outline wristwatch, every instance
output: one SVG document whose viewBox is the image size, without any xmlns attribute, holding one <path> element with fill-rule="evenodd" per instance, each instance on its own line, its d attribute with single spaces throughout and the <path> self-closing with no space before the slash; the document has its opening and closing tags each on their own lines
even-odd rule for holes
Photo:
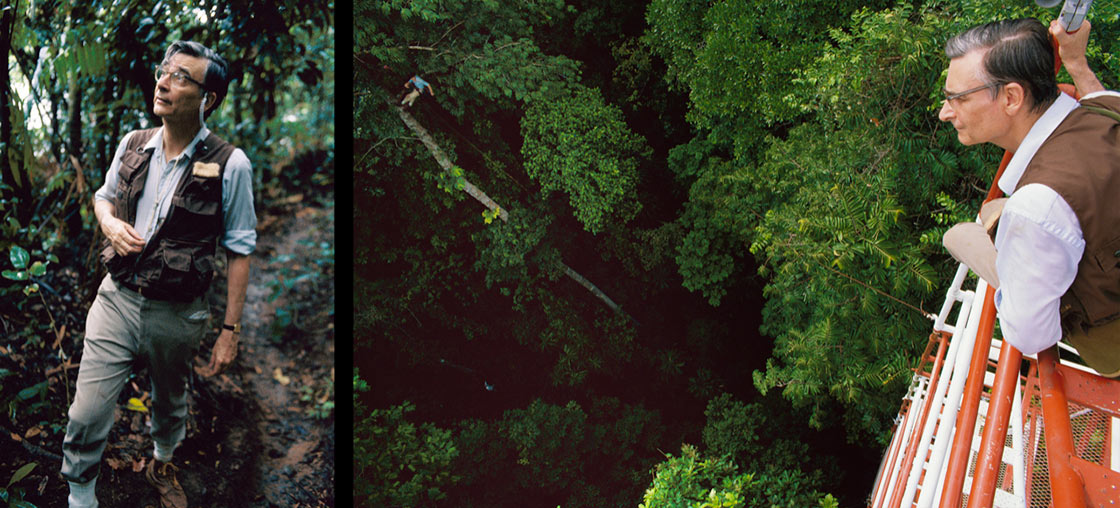
<svg viewBox="0 0 1120 508">
<path fill-rule="evenodd" d="M 241 330 L 241 324 L 239 323 L 231 325 L 232 324 L 224 324 L 223 322 L 222 328 L 226 330 L 230 330 L 236 334 L 240 334 Z"/>
</svg>

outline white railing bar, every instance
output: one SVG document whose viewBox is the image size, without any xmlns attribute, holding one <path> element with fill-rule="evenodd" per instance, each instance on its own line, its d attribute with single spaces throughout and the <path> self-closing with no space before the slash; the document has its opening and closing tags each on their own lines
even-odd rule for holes
<svg viewBox="0 0 1120 508">
<path fill-rule="evenodd" d="M 930 507 L 933 502 L 933 494 L 941 488 L 933 488 L 938 482 L 942 481 L 944 461 L 952 442 L 951 435 L 955 426 L 956 418 L 959 411 L 972 354 L 975 345 L 980 316 L 983 304 L 983 298 L 971 298 L 969 309 L 962 308 L 958 318 L 957 328 L 964 332 L 954 335 L 952 347 L 956 347 L 951 378 L 940 418 L 945 424 L 938 427 L 928 462 L 926 480 L 923 484 L 918 503 L 918 507 Z M 987 283 L 980 278 L 974 295 L 984 295 L 987 289 Z"/>
</svg>

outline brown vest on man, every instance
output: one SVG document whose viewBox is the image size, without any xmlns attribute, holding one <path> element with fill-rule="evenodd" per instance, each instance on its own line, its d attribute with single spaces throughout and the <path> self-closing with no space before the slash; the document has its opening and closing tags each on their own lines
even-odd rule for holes
<svg viewBox="0 0 1120 508">
<path fill-rule="evenodd" d="M 1086 244 L 1074 281 L 1062 298 L 1060 306 L 1064 332 L 1084 331 L 1116 321 L 1120 316 L 1120 123 L 1106 115 L 1091 111 L 1092 107 L 1120 112 L 1120 98 L 1104 96 L 1082 101 L 1083 107 L 1073 110 L 1041 146 L 1019 179 L 1018 188 L 1033 183 L 1041 183 L 1055 190 L 1070 206 L 1078 218 Z M 1114 341 L 1120 347 L 1120 336 Z"/>
<path fill-rule="evenodd" d="M 190 164 L 175 189 L 166 219 L 140 253 L 120 257 L 105 238 L 102 243 L 102 260 L 115 281 L 154 299 L 177 301 L 191 301 L 205 293 L 213 277 L 217 240 L 224 231 L 222 209 L 222 179 L 226 163 L 236 147 L 211 134 L 196 145 Z M 120 159 L 118 184 L 113 201 L 118 218 L 131 225 L 135 224 L 137 203 L 149 173 L 151 153 L 143 148 L 155 134 L 157 128 L 133 132 Z M 217 164 L 218 172 L 208 171 L 205 164 Z"/>
</svg>

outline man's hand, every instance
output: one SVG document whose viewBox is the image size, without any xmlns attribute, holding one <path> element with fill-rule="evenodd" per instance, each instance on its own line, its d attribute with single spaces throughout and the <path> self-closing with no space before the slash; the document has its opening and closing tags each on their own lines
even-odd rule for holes
<svg viewBox="0 0 1120 508">
<path fill-rule="evenodd" d="M 110 215 L 105 217 L 101 222 L 101 227 L 102 231 L 109 240 L 113 248 L 119 256 L 124 256 L 141 252 L 145 244 L 142 236 L 130 225 L 124 221 Z"/>
<path fill-rule="evenodd" d="M 1058 44 L 1058 53 L 1078 92 L 1082 95 L 1104 90 L 1103 86 L 1089 67 L 1086 56 L 1086 50 L 1091 29 L 1091 23 L 1086 19 L 1075 33 L 1067 33 L 1057 18 L 1051 22 L 1049 29 L 1051 36 Z"/>
<path fill-rule="evenodd" d="M 204 377 L 209 377 L 223 372 L 235 359 L 238 351 L 238 347 L 239 337 L 230 330 L 223 329 L 214 345 L 211 354 L 209 363 L 201 367 L 196 367 L 196 373 Z"/>
<path fill-rule="evenodd" d="M 1059 19 L 1055 19 L 1050 22 L 1049 31 L 1051 35 L 1058 44 L 1059 55 L 1064 63 L 1083 63 L 1086 59 L 1085 55 L 1089 36 L 1091 29 L 1091 24 L 1086 19 L 1078 30 L 1072 33 L 1067 33 L 1060 23 Z"/>
</svg>

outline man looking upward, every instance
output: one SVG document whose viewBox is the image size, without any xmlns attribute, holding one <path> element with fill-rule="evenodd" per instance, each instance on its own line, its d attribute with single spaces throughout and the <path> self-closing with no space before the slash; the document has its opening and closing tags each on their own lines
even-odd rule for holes
<svg viewBox="0 0 1120 508">
<path fill-rule="evenodd" d="M 87 316 L 85 336 L 76 391 L 63 444 L 62 475 L 70 482 L 69 507 L 96 507 L 95 487 L 118 396 L 133 367 L 148 366 L 151 383 L 151 436 L 154 443 L 153 459 L 147 464 L 146 478 L 159 490 L 161 507 L 187 507 L 186 495 L 176 479 L 172 453 L 185 437 L 187 408 L 186 390 L 192 359 L 209 325 L 209 311 L 204 297 L 212 279 L 218 242 L 226 249 L 228 296 L 222 329 L 201 375 L 213 375 L 225 369 L 236 357 L 241 315 L 250 269 L 249 254 L 254 250 L 256 239 L 251 167 L 245 153 L 212 134 L 203 123 L 225 97 L 230 79 L 226 61 L 215 52 L 196 42 L 178 41 L 170 45 L 155 72 L 154 114 L 163 120 L 162 127 L 130 132 L 121 140 L 103 186 L 95 194 L 95 212 L 104 238 L 101 255 L 109 273 L 102 281 Z"/>
<path fill-rule="evenodd" d="M 1105 90 L 1087 64 L 1085 52 L 1091 26 L 1087 21 L 1074 34 L 1067 34 L 1055 19 L 1048 30 L 1036 19 L 1020 19 L 979 25 L 947 41 L 946 54 L 950 59 L 940 120 L 952 123 L 962 144 L 992 143 L 1014 153 L 997 185 L 1009 196 L 1000 216 L 994 244 L 972 267 L 984 264 L 983 256 L 993 256 L 998 288 L 994 297 L 1004 338 L 1026 355 L 1054 346 L 1063 336 L 1076 347 L 1086 363 L 1107 377 L 1120 376 L 1120 257 L 1120 133 L 1120 94 Z M 1080 102 L 1058 90 L 1053 69 L 1054 59 L 1050 36 L 1058 42 L 1061 59 L 1083 97 Z M 947 233 L 946 246 L 954 250 Z"/>
</svg>

